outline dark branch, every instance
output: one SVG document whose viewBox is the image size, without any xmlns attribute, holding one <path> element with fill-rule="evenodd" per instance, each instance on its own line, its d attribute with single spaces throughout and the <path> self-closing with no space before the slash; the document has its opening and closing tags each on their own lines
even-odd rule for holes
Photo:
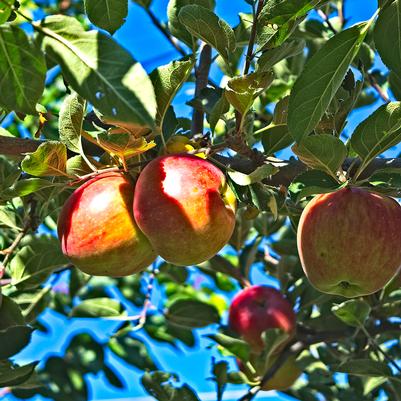
<svg viewBox="0 0 401 401">
<path fill-rule="evenodd" d="M 212 50 L 210 46 L 205 43 L 200 54 L 200 58 L 198 67 L 196 69 L 196 80 L 195 97 L 198 97 L 203 89 L 207 86 L 210 69 L 212 61 Z M 201 134 L 203 133 L 204 121 L 204 112 L 195 108 L 193 112 L 192 125 L 191 129 L 192 135 Z"/>
<path fill-rule="evenodd" d="M 26 153 L 34 152 L 43 141 L 37 140 L 0 136 L 0 154 L 12 156 L 20 156 Z M 295 177 L 308 168 L 300 161 L 295 159 L 284 161 L 285 165 L 280 168 L 279 172 L 266 181 L 269 185 L 276 186 L 282 185 L 287 186 L 292 182 Z M 213 157 L 218 163 L 226 166 L 246 174 L 251 173 L 259 164 L 253 160 L 243 157 L 228 157 L 217 154 L 214 154 Z M 387 168 L 401 168 L 401 158 L 375 158 L 359 178 L 363 179 L 370 176 L 376 170 Z M 359 161 L 352 158 L 347 158 L 342 167 L 347 172 L 352 164 L 352 170 L 351 174 L 356 171 L 360 163 Z"/>
</svg>

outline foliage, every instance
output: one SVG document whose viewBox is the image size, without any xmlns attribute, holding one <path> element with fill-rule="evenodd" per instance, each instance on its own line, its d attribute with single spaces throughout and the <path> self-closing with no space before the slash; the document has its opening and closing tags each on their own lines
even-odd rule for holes
<svg viewBox="0 0 401 401">
<path fill-rule="evenodd" d="M 249 346 L 225 327 L 227 310 L 234 293 L 250 283 L 253 271 L 258 269 L 285 294 L 295 308 L 298 323 L 296 336 L 284 347 L 283 356 L 295 354 L 305 375 L 285 393 L 303 401 L 378 400 L 379 394 L 395 401 L 400 399 L 401 383 L 399 323 L 401 296 L 399 276 L 379 293 L 351 300 L 320 293 L 310 285 L 301 268 L 296 248 L 296 229 L 301 211 L 312 195 L 334 191 L 348 183 L 399 198 L 401 191 L 401 160 L 380 157 L 401 142 L 400 96 L 401 0 L 381 1 L 373 18 L 349 27 L 343 16 L 342 2 L 315 1 L 243 0 L 248 12 L 239 15 L 238 24 L 232 26 L 216 13 L 214 0 L 170 0 L 165 24 L 153 14 L 151 0 L 132 2 L 146 14 L 181 56 L 149 73 L 112 35 L 125 23 L 131 1 L 69 0 L 58 1 L 0 0 L 0 259 L 0 385 L 22 400 L 38 394 L 58 401 L 88 399 L 90 374 L 102 374 L 108 385 L 123 389 L 127 384 L 106 355 L 113 355 L 141 372 L 143 389 L 157 400 L 199 400 L 196 390 L 185 383 L 185 371 L 173 373 L 150 352 L 152 342 L 193 349 L 199 344 L 199 329 L 208 330 L 203 340 L 217 347 L 219 359 L 210 361 L 211 381 L 216 384 L 216 400 L 221 400 L 228 385 L 249 384 L 253 392 L 244 392 L 243 401 L 251 400 L 259 388 L 227 363 L 237 358 L 249 362 Z M 59 210 L 73 189 L 101 169 L 128 170 L 135 179 L 143 165 L 164 151 L 179 135 L 188 137 L 181 150 L 195 152 L 223 169 L 239 204 L 235 232 L 223 252 L 197 267 L 183 268 L 160 261 L 141 274 L 123 278 L 94 278 L 79 271 L 64 258 L 55 235 Z M 62 354 L 47 356 L 43 362 L 18 363 L 18 353 L 28 345 L 35 332 L 49 330 L 41 318 L 48 309 L 69 319 L 88 319 L 88 327 L 98 319 L 116 323 L 111 338 L 99 341 L 89 330 L 69 338 Z M 196 82 L 195 96 L 187 102 L 193 109 L 193 120 L 176 114 L 174 99 L 187 82 Z M 352 132 L 346 129 L 352 112 L 368 105 L 372 113 Z M 222 84 L 214 83 L 209 72 L 211 64 L 223 74 Z M 373 60 L 379 55 L 389 70 L 377 71 Z M 153 306 L 152 291 L 159 291 L 160 305 Z M 337 371 L 348 375 L 343 383 L 336 380 Z M 28 132 L 29 139 L 21 139 L 21 132 Z"/>
</svg>

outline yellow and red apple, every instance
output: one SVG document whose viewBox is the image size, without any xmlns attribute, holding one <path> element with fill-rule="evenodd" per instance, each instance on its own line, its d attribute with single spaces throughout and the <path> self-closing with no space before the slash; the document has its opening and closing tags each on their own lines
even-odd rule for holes
<svg viewBox="0 0 401 401">
<path fill-rule="evenodd" d="M 300 219 L 297 237 L 299 255 L 304 271 L 312 285 L 322 292 L 350 297 L 362 296 L 373 293 L 383 288 L 396 274 L 399 270 L 401 265 L 401 207 L 394 199 L 354 187 L 346 187 L 335 192 L 316 196 L 305 208 Z"/>
<path fill-rule="evenodd" d="M 58 220 L 58 234 L 63 252 L 76 267 L 91 275 L 101 275 L 117 277 L 129 275 L 143 270 L 153 262 L 157 256 L 150 243 L 135 223 L 132 207 L 134 192 L 134 186 L 128 177 L 119 173 L 103 173 L 91 179 L 74 191 L 63 207 Z"/>
<path fill-rule="evenodd" d="M 134 200 L 134 216 L 139 227 L 149 240 L 156 252 L 167 261 L 174 264 L 184 266 L 198 264 L 211 258 L 228 243 L 235 225 L 235 213 L 236 203 L 234 194 L 226 183 L 225 177 L 221 170 L 206 160 L 192 155 L 184 154 L 177 154 L 158 157 L 150 162 L 142 171 L 136 184 Z"/>
</svg>

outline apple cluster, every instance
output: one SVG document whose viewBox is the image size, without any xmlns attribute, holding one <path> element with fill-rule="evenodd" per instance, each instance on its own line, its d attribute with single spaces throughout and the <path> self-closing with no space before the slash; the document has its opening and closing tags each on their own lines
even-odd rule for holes
<svg viewBox="0 0 401 401">
<path fill-rule="evenodd" d="M 216 166 L 201 158 L 186 154 L 160 156 L 153 160 L 142 170 L 135 185 L 127 174 L 116 172 L 104 172 L 91 179 L 74 191 L 61 210 L 58 223 L 58 234 L 63 252 L 73 264 L 88 274 L 118 277 L 130 275 L 142 271 L 153 262 L 158 254 L 170 263 L 184 266 L 198 264 L 209 259 L 228 243 L 234 229 L 236 202 L 234 194 L 226 183 L 225 176 Z"/>
</svg>

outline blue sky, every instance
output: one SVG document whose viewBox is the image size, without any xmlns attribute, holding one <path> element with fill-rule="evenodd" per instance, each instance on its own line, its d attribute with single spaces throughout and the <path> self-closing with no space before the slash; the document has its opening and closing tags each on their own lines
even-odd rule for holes
<svg viewBox="0 0 401 401">
<path fill-rule="evenodd" d="M 116 323 L 99 320 L 69 320 L 51 311 L 46 311 L 40 321 L 50 329 L 47 334 L 36 332 L 29 347 L 18 356 L 18 362 L 22 363 L 44 358 L 55 354 L 61 355 L 72 336 L 87 329 L 101 342 L 106 342 Z M 169 43 L 151 23 L 149 18 L 143 10 L 134 3 L 130 3 L 129 15 L 126 23 L 115 35 L 117 41 L 131 51 L 134 57 L 143 64 L 148 71 L 171 60 L 180 56 Z M 211 356 L 221 359 L 215 349 L 204 349 L 211 343 L 200 335 L 209 333 L 212 329 L 205 329 L 199 332 L 199 346 L 195 351 L 182 346 L 178 351 L 167 345 L 150 343 L 143 333 L 139 331 L 138 336 L 148 342 L 153 354 L 165 370 L 177 372 L 182 379 L 201 393 L 214 392 L 214 385 L 205 379 L 210 376 L 210 364 Z M 109 353 L 107 358 L 125 380 L 126 389 L 119 390 L 107 385 L 101 375 L 89 375 L 90 391 L 90 400 L 101 400 L 122 399 L 128 397 L 132 400 L 146 395 L 139 383 L 141 372 L 123 362 Z M 378 2 L 371 0 L 347 0 L 345 8 L 345 15 L 347 19 L 347 25 L 370 18 L 376 9 Z M 234 26 L 238 21 L 238 12 L 248 12 L 250 7 L 242 0 L 217 0 L 217 13 Z M 188 115 L 190 108 L 184 104 L 194 86 L 188 84 L 175 101 L 179 115 Z M 377 106 L 379 102 L 373 107 L 366 107 L 354 112 L 348 128 L 349 132 Z M 161 20 L 166 21 L 167 0 L 154 0 L 152 9 Z M 290 400 L 286 396 L 262 393 L 256 398 L 261 401 L 266 400 Z M 254 269 L 254 283 L 271 283 L 258 269 Z M 239 386 L 229 386 L 229 391 L 245 391 Z M 214 80 L 219 81 L 221 77 L 214 69 Z M 202 395 L 202 401 L 212 400 L 206 395 Z M 381 61 L 377 60 L 377 68 L 383 68 Z M 4 400 L 15 400 L 10 396 L 6 396 Z M 237 394 L 230 399 L 238 399 Z M 137 401 L 146 401 L 142 398 Z M 137 312 L 132 310 L 133 315 Z"/>
</svg>

